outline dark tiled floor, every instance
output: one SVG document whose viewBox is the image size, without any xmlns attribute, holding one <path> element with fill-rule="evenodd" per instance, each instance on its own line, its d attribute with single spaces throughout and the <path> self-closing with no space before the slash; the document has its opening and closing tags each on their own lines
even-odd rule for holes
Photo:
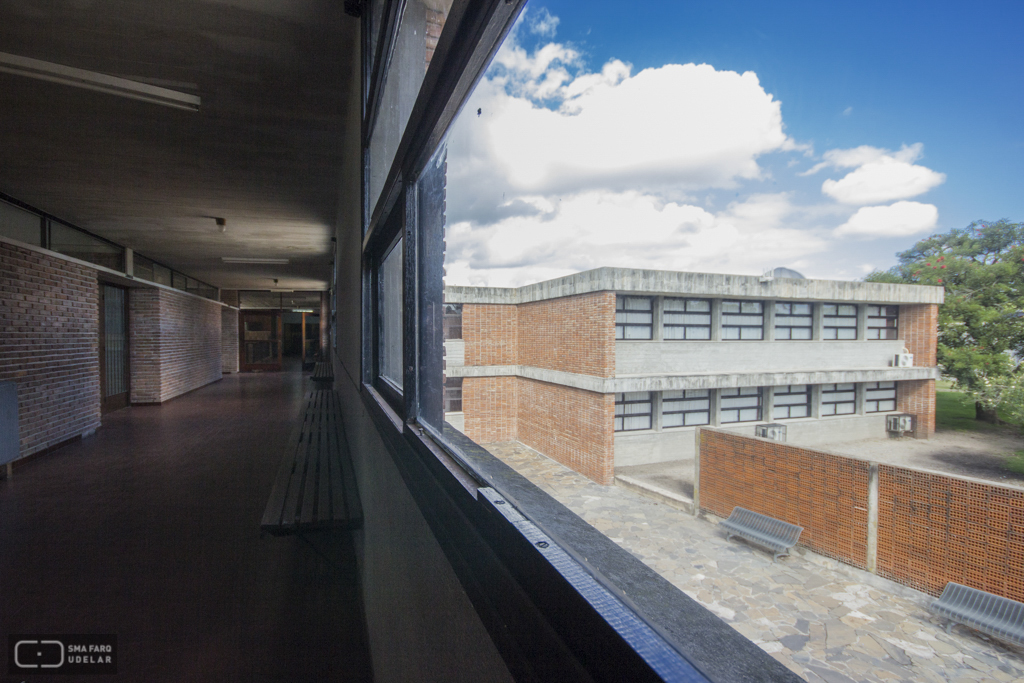
<svg viewBox="0 0 1024 683">
<path fill-rule="evenodd" d="M 13 480 L 0 482 L 0 636 L 4 653 L 0 680 L 23 680 L 7 677 L 6 636 L 11 633 L 117 633 L 119 654 L 116 681 L 370 681 L 369 658 L 360 604 L 355 556 L 351 538 L 343 533 L 312 535 L 313 548 L 296 537 L 259 537 L 259 520 L 310 380 L 295 372 L 225 376 L 221 381 L 157 407 L 132 407 L 107 415 L 97 435 L 17 467 Z M 52 679 L 67 683 L 73 678 L 55 675 Z M 96 683 L 102 676 L 81 677 Z"/>
</svg>

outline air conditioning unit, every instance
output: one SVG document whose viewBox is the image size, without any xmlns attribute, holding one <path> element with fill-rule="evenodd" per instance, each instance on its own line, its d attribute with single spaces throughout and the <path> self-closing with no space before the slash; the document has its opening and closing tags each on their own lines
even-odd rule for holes
<svg viewBox="0 0 1024 683">
<path fill-rule="evenodd" d="M 914 356 L 905 347 L 902 352 L 895 355 L 893 365 L 893 367 L 897 367 L 901 368 L 906 367 L 913 367 Z"/>
<path fill-rule="evenodd" d="M 902 435 L 902 434 L 914 431 L 914 416 L 909 414 L 892 414 L 887 416 L 886 421 L 886 428 L 889 433 Z"/>
<path fill-rule="evenodd" d="M 787 429 L 786 425 L 775 423 L 769 423 L 755 426 L 755 436 L 778 441 L 785 442 Z"/>
</svg>

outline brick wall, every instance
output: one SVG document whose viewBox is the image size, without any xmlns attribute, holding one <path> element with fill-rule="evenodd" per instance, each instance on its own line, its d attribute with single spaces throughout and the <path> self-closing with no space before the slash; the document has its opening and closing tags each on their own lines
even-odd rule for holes
<svg viewBox="0 0 1024 683">
<path fill-rule="evenodd" d="M 558 298 L 523 304 L 518 307 L 518 363 L 522 365 L 603 377 L 614 377 L 615 371 L 615 292 L 596 292 L 581 295 Z"/>
<path fill-rule="evenodd" d="M 936 389 L 934 380 L 910 380 L 897 382 L 897 410 L 915 415 L 915 430 L 913 436 L 917 438 L 930 438 L 935 432 Z"/>
<path fill-rule="evenodd" d="M 612 485 L 614 476 L 614 442 L 613 437 L 614 395 L 596 393 L 574 388 L 517 377 L 517 432 L 519 441 L 602 485 Z"/>
<path fill-rule="evenodd" d="M 517 377 L 466 377 L 463 381 L 463 410 L 465 414 L 465 434 L 478 443 L 491 443 L 515 440 L 517 432 Z"/>
<path fill-rule="evenodd" d="M 239 311 L 233 308 L 223 307 L 221 311 L 221 373 L 239 373 L 240 353 L 239 330 Z"/>
<path fill-rule="evenodd" d="M 914 355 L 914 366 L 935 366 L 937 362 L 937 340 L 938 304 L 924 304 L 908 305 L 904 304 L 899 306 L 899 335 L 904 341 L 908 351 Z"/>
<path fill-rule="evenodd" d="M 728 517 L 735 505 L 804 527 L 799 544 L 819 553 L 861 568 L 867 567 L 867 534 L 869 466 L 866 462 L 776 442 L 702 428 L 699 432 L 699 487 L 700 507 L 720 517 Z"/>
<path fill-rule="evenodd" d="M 176 292 L 160 289 L 136 289 L 129 292 L 131 379 L 131 403 L 157 403 L 165 401 L 220 379 L 222 372 L 222 307 L 215 302 Z"/>
<path fill-rule="evenodd" d="M 513 305 L 487 305 L 465 304 L 463 308 L 463 337 L 465 344 L 465 365 L 514 365 L 518 363 L 517 345 L 518 333 L 518 324 L 517 307 Z"/>
<path fill-rule="evenodd" d="M 1020 601 L 1024 599 L 1024 491 L 983 483 L 885 465 L 879 465 L 879 484 L 878 574 L 934 595 L 939 595 L 949 580 Z"/>
<path fill-rule="evenodd" d="M 100 388 L 98 346 L 98 284 L 95 270 L 9 244 L 0 242 L 0 380 L 14 380 L 18 386 L 20 455 L 24 457 L 97 428 L 100 423 Z"/>
</svg>

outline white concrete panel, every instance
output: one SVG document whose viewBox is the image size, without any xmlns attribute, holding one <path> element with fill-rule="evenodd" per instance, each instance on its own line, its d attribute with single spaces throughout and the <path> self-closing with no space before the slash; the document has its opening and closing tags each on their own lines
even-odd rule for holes
<svg viewBox="0 0 1024 683">
<path fill-rule="evenodd" d="M 450 412 L 445 414 L 445 421 L 449 423 L 452 427 L 465 434 L 465 416 L 464 412 Z"/>
<path fill-rule="evenodd" d="M 464 365 L 465 353 L 465 344 L 464 340 L 458 340 L 454 339 L 444 341 L 446 368 L 461 367 Z"/>
</svg>

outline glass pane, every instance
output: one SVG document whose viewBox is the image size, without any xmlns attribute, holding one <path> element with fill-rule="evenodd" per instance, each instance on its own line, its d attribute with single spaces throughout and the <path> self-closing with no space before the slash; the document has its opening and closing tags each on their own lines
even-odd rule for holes
<svg viewBox="0 0 1024 683">
<path fill-rule="evenodd" d="M 379 374 L 401 391 L 403 384 L 403 333 L 402 329 L 403 307 L 402 294 L 403 272 L 403 244 L 400 238 L 397 243 L 385 257 L 380 267 L 379 279 L 380 333 L 380 363 Z"/>
<path fill-rule="evenodd" d="M 120 247 L 109 243 L 65 225 L 51 221 L 50 232 L 50 249 L 57 252 L 120 272 L 124 271 L 124 250 Z"/>
<path fill-rule="evenodd" d="M 0 235 L 34 246 L 41 246 L 41 218 L 37 215 L 26 211 L 4 201 L 0 201 Z"/>
<path fill-rule="evenodd" d="M 152 282 L 154 281 L 154 262 L 147 258 L 137 253 L 133 255 L 133 277 Z"/>
<path fill-rule="evenodd" d="M 686 329 L 686 339 L 691 340 L 710 340 L 710 327 L 690 327 Z"/>
<path fill-rule="evenodd" d="M 172 285 L 172 271 L 167 267 L 154 263 L 153 268 L 153 281 L 159 284 L 170 286 Z"/>
</svg>

